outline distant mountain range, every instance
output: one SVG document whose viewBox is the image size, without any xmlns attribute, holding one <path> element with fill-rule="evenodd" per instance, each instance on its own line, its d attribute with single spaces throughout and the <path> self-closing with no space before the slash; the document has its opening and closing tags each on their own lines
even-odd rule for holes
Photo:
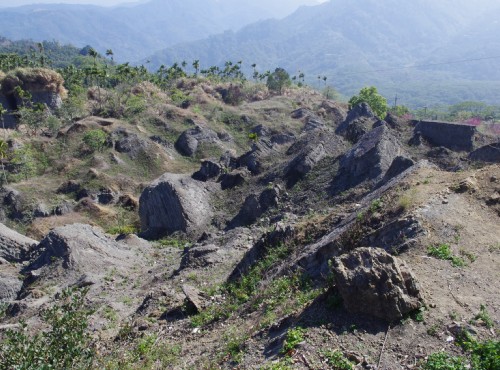
<svg viewBox="0 0 500 370">
<path fill-rule="evenodd" d="M 399 101 L 414 106 L 422 106 L 438 102 L 451 103 L 462 100 L 481 100 L 496 104 L 500 99 L 500 69 L 496 67 L 500 62 L 500 58 L 456 63 L 446 63 L 489 57 L 500 57 L 500 5 L 490 0 L 481 0 L 473 3 L 465 0 L 414 0 L 410 2 L 395 0 L 333 0 L 315 7 L 303 7 L 284 19 L 263 21 L 248 26 L 237 32 L 228 32 L 199 41 L 175 45 L 148 57 L 152 68 L 177 61 L 199 59 L 203 66 L 223 64 L 226 60 L 244 60 L 248 66 L 255 62 L 261 71 L 280 66 L 295 74 L 300 70 L 306 74 L 306 79 L 314 86 L 322 86 L 317 76 L 327 76 L 327 81 L 347 95 L 357 92 L 361 86 L 374 84 L 379 87 L 386 96 L 399 96 Z"/>
<path fill-rule="evenodd" d="M 327 83 L 348 97 L 367 85 L 376 85 L 382 93 L 391 99 L 397 95 L 400 102 L 416 108 L 438 103 L 450 104 L 465 100 L 479 100 L 494 104 L 500 102 L 500 27 L 500 4 L 495 0 L 411 0 L 332 0 L 319 4 L 321 0 L 256 0 L 249 2 L 242 0 L 150 0 L 111 8 L 77 5 L 34 5 L 0 10 L 0 35 L 12 39 L 55 40 L 80 47 L 90 44 L 102 53 L 112 48 L 117 62 L 127 61 L 147 64 L 151 70 L 177 62 L 199 60 L 202 68 L 242 60 L 247 72 L 252 72 L 251 64 L 255 63 L 260 73 L 281 66 L 294 75 L 305 72 L 307 84 L 320 88 L 324 87 L 323 76 L 327 77 Z M 301 3 L 315 6 L 303 6 L 290 14 Z"/>
<path fill-rule="evenodd" d="M 270 4 L 263 0 L 254 0 L 250 2 L 239 0 L 151 0 L 111 8 L 87 5 L 42 4 L 0 9 L 0 35 L 12 40 L 25 39 L 32 39 L 36 41 L 55 40 L 81 47 L 89 44 L 101 52 L 111 49 L 115 52 L 115 59 L 121 61 L 137 61 L 159 50 L 178 43 L 196 40 L 227 30 L 236 30 L 252 22 L 273 17 L 285 17 L 303 3 L 316 4 L 318 0 L 275 0 Z"/>
</svg>

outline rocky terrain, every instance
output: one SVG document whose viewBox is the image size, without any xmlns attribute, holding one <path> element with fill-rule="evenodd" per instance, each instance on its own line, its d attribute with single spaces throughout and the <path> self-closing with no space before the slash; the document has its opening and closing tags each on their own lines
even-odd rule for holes
<svg viewBox="0 0 500 370">
<path fill-rule="evenodd" d="M 459 345 L 464 336 L 498 347 L 500 308 L 497 283 L 500 271 L 500 140 L 475 127 L 461 124 L 410 121 L 390 114 L 381 121 L 366 103 L 348 109 L 348 105 L 327 99 L 310 89 L 293 87 L 277 97 L 263 86 L 247 83 L 237 104 L 227 98 L 236 88 L 233 84 L 186 77 L 178 81 L 173 94 L 146 83 L 129 86 L 122 97 L 128 99 L 121 114 L 112 91 L 99 88 L 89 89 L 83 110 L 55 130 L 14 124 L 1 132 L 10 153 L 25 153 L 22 162 L 5 155 L 0 204 L 0 291 L 1 313 L 0 334 L 4 339 L 24 325 L 29 333 L 48 331 L 43 313 L 61 304 L 66 288 L 86 290 L 81 309 L 88 309 L 89 348 L 95 350 L 90 368 L 255 369 L 423 369 L 438 352 L 472 361 L 475 351 Z M 53 112 L 65 106 L 50 89 L 45 95 L 38 88 L 37 100 L 50 99 Z M 0 101 L 18 105 L 5 92 Z"/>
</svg>

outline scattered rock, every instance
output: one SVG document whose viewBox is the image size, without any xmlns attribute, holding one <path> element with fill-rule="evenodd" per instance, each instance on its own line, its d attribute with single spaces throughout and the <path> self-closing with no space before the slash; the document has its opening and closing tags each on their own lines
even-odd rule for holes
<svg viewBox="0 0 500 370">
<path fill-rule="evenodd" d="M 222 190 L 232 189 L 233 188 L 241 185 L 245 183 L 247 175 L 246 175 L 245 171 L 238 170 L 230 173 L 224 174 L 221 177 L 221 186 Z"/>
<path fill-rule="evenodd" d="M 186 284 L 182 286 L 183 293 L 184 293 L 189 304 L 194 308 L 195 308 L 196 312 L 201 312 L 205 309 L 207 305 L 206 303 L 206 299 L 201 291 L 189 285 Z"/>
<path fill-rule="evenodd" d="M 192 177 L 196 180 L 201 181 L 205 181 L 218 177 L 222 172 L 222 166 L 219 164 L 213 161 L 209 160 L 206 160 L 202 162 L 200 170 L 194 173 Z"/>
<path fill-rule="evenodd" d="M 131 159 L 135 160 L 145 153 L 147 153 L 151 147 L 151 143 L 146 140 L 141 138 L 137 134 L 128 132 L 126 129 L 120 128 L 112 132 L 112 138 L 114 142 L 114 147 L 117 152 L 122 153 L 126 153 Z"/>
<path fill-rule="evenodd" d="M 351 312 L 367 314 L 392 322 L 402 319 L 406 314 L 422 307 L 421 296 L 419 286 L 409 268 L 399 259 L 380 249 L 370 248 L 360 248 L 348 254 L 334 259 L 334 272 L 338 289 L 343 299 L 345 308 Z"/>
<path fill-rule="evenodd" d="M 213 143 L 219 143 L 219 138 L 215 132 L 207 128 L 197 125 L 195 127 L 187 130 L 182 133 L 175 143 L 175 147 L 181 154 L 185 156 L 192 157 L 196 154 L 199 144 L 204 142 Z"/>
</svg>

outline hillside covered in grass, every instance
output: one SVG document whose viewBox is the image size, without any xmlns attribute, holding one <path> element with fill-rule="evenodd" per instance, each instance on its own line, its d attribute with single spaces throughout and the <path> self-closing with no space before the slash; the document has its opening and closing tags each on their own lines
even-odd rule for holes
<svg viewBox="0 0 500 370">
<path fill-rule="evenodd" d="M 61 369 L 215 369 L 416 369 L 497 369 L 499 354 L 500 300 L 494 283 L 500 260 L 500 144 L 496 106 L 467 101 L 439 112 L 411 111 L 404 106 L 390 107 L 374 87 L 362 91 L 348 103 L 305 86 L 281 67 L 247 80 L 238 61 L 203 69 L 198 63 L 160 66 L 156 72 L 126 64 L 103 63 L 93 51 L 84 66 L 69 65 L 55 70 L 37 60 L 22 60 L 14 67 L 3 65 L 0 75 L 1 132 L 0 139 L 0 369 L 46 367 Z"/>
</svg>

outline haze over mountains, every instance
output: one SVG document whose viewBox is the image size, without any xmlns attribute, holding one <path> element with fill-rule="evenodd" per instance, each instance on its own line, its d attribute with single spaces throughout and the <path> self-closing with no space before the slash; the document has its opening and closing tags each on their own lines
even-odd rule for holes
<svg viewBox="0 0 500 370">
<path fill-rule="evenodd" d="M 463 100 L 479 100 L 495 104 L 500 100 L 500 70 L 496 67 L 500 59 L 500 4 L 491 0 L 468 1 L 464 0 L 418 0 L 407 2 L 392 0 L 332 0 L 318 5 L 301 7 L 283 19 L 267 19 L 271 17 L 282 17 L 291 12 L 300 4 L 317 4 L 322 1 L 278 0 L 268 2 L 261 0 L 251 2 L 224 0 L 197 1 L 193 0 L 152 0 L 130 5 L 107 8 L 85 5 L 36 5 L 0 10 L 0 35 L 10 38 L 25 38 L 55 40 L 80 46 L 89 44 L 102 52 L 109 48 L 115 52 L 115 60 L 143 63 L 153 69 L 176 62 L 199 60 L 202 68 L 227 62 L 243 60 L 247 72 L 251 72 L 250 64 L 256 63 L 260 72 L 282 66 L 293 75 L 304 72 L 308 83 L 316 87 L 324 87 L 318 76 L 327 76 L 327 83 L 349 97 L 365 85 L 376 85 L 387 97 L 398 95 L 401 103 L 416 107 L 439 103 L 453 103 Z"/>
<path fill-rule="evenodd" d="M 18 7 L 0 9 L 0 35 L 12 39 L 28 38 L 39 41 L 46 40 L 55 40 L 80 46 L 91 45 L 102 52 L 110 48 L 115 52 L 115 59 L 122 61 L 136 61 L 146 57 L 156 51 L 177 43 L 196 40 L 227 30 L 236 30 L 247 24 L 262 19 L 287 16 L 301 4 L 318 4 L 318 0 L 274 0 L 270 2 L 259 0 L 250 2 L 229 0 L 150 0 L 113 7 L 103 7 L 91 5 L 49 4 L 37 4 Z"/>
<path fill-rule="evenodd" d="M 226 60 L 242 60 L 257 64 L 260 70 L 272 69 L 279 64 L 293 74 L 300 70 L 304 72 L 310 83 L 317 85 L 317 75 L 327 76 L 329 81 L 344 94 L 351 95 L 365 85 L 373 84 L 380 87 L 385 94 L 393 96 L 397 93 L 401 98 L 415 106 L 429 104 L 436 101 L 449 103 L 458 100 L 481 100 L 497 102 L 500 96 L 500 70 L 493 66 L 498 65 L 499 58 L 461 63 L 439 64 L 445 62 L 500 56 L 499 29 L 500 7 L 491 1 L 480 1 L 473 4 L 465 1 L 439 1 L 418 0 L 410 2 L 365 0 L 361 1 L 335 0 L 313 7 L 301 8 L 293 14 L 282 20 L 270 20 L 250 25 L 237 32 L 229 32 L 200 41 L 171 47 L 148 58 L 154 67 L 162 63 L 167 64 L 175 60 L 189 60 L 195 57 L 207 65 L 219 64 Z M 415 97 L 414 90 L 420 90 L 420 97 Z M 426 67 L 414 68 L 418 64 Z"/>
</svg>

